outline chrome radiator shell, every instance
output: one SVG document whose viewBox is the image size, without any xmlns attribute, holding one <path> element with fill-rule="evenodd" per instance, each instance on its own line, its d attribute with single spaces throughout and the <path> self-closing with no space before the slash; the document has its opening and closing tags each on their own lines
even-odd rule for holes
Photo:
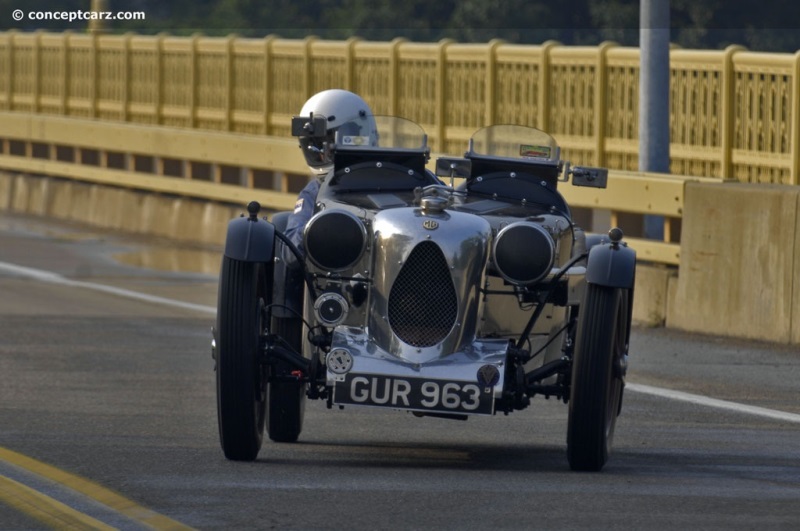
<svg viewBox="0 0 800 531">
<path fill-rule="evenodd" d="M 482 299 L 480 293 L 484 278 L 492 234 L 490 223 L 479 216 L 446 210 L 432 212 L 417 208 L 397 208 L 377 212 L 373 220 L 372 270 L 375 274 L 371 291 L 368 329 L 373 341 L 385 351 L 399 358 L 416 363 L 426 363 L 462 349 L 475 339 L 481 316 Z M 448 314 L 445 318 L 437 315 L 439 309 L 431 309 L 427 316 L 434 317 L 436 331 L 416 334 L 411 328 L 424 325 L 423 320 L 408 316 L 410 321 L 399 322 L 404 310 L 398 301 L 399 297 L 411 299 L 420 297 L 422 304 L 446 304 L 440 308 Z M 423 255 L 428 256 L 433 267 L 439 269 L 430 272 L 436 283 L 450 283 L 438 288 L 438 295 L 432 296 L 429 290 L 432 286 L 424 276 L 424 266 L 413 263 Z M 419 301 L 410 301 L 406 310 L 419 311 Z M 399 279 L 408 285 L 399 289 L 394 285 Z M 417 283 L 409 276 L 420 275 Z M 416 293 L 412 292 L 414 284 L 420 290 Z M 440 296 L 450 301 L 439 301 Z M 453 301 L 455 308 L 449 307 Z"/>
</svg>

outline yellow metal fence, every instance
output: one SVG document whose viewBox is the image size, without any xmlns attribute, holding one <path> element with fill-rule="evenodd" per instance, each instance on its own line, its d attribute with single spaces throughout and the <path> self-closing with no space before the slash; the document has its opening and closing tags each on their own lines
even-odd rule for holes
<svg viewBox="0 0 800 531">
<path fill-rule="evenodd" d="M 429 134 L 433 148 L 440 153 L 461 154 L 469 136 L 476 128 L 493 123 L 515 123 L 540 127 L 556 137 L 573 163 L 602 165 L 621 170 L 637 169 L 639 50 L 607 43 L 597 47 L 569 47 L 550 42 L 540 45 L 515 45 L 497 41 L 481 44 L 407 42 L 401 39 L 385 42 L 281 39 L 273 36 L 260 39 L 24 32 L 0 32 L 0 110 L 283 137 L 288 135 L 290 120 L 310 94 L 336 86 L 360 92 L 376 113 L 400 115 L 420 123 Z M 732 47 L 723 51 L 671 50 L 671 165 L 672 173 L 752 182 L 800 184 L 800 54 L 765 54 Z"/>
</svg>

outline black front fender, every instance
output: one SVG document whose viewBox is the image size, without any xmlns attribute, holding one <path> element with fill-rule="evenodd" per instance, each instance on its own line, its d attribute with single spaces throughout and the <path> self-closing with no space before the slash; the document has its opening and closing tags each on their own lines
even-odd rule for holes
<svg viewBox="0 0 800 531">
<path fill-rule="evenodd" d="M 589 252 L 587 263 L 586 279 L 587 283 L 617 288 L 633 289 L 635 277 L 636 255 L 634 250 L 622 244 L 601 243 L 592 246 Z"/>
<path fill-rule="evenodd" d="M 230 221 L 228 225 L 224 252 L 225 256 L 237 260 L 248 262 L 272 262 L 274 254 L 275 227 L 267 220 L 243 216 Z"/>
</svg>

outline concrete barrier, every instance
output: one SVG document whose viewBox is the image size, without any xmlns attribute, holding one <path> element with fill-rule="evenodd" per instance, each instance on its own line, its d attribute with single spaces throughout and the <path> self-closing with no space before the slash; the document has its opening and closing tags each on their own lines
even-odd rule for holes
<svg viewBox="0 0 800 531">
<path fill-rule="evenodd" d="M 674 300 L 668 311 L 667 326 L 692 331 L 785 343 L 800 343 L 800 325 L 795 324 L 800 316 L 800 217 L 797 210 L 800 205 L 800 188 L 791 186 L 729 183 L 712 185 L 687 182 L 684 207 L 679 274 Z"/>
<path fill-rule="evenodd" d="M 55 178 L 0 172 L 0 208 L 7 211 L 49 217 L 83 223 L 96 227 L 136 234 L 144 234 L 197 244 L 221 245 L 224 239 L 228 221 L 245 210 L 243 205 L 229 205 L 193 199 Z"/>
<path fill-rule="evenodd" d="M 637 263 L 633 312 L 633 319 L 636 324 L 653 327 L 664 326 L 667 318 L 671 298 L 678 275 L 678 268 L 657 264 L 648 264 L 641 261 Z"/>
</svg>

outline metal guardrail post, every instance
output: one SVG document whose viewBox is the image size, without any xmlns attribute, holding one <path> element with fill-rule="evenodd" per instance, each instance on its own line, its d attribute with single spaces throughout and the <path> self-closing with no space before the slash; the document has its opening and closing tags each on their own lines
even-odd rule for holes
<svg viewBox="0 0 800 531">
<path fill-rule="evenodd" d="M 270 94 L 270 88 L 272 85 L 272 45 L 275 39 L 275 35 L 269 35 L 264 38 L 264 80 L 263 93 L 264 99 L 263 134 L 267 135 L 271 134 L 271 116 L 272 110 Z"/>
<path fill-rule="evenodd" d="M 164 125 L 163 108 L 164 96 L 165 92 L 164 69 L 164 42 L 166 38 L 166 33 L 160 33 L 157 35 L 156 48 L 156 71 L 154 107 L 154 119 L 156 124 L 160 125 Z M 163 174 L 163 170 L 159 172 Z"/>
<path fill-rule="evenodd" d="M 405 38 L 399 37 L 391 40 L 389 51 L 389 115 L 399 115 L 400 110 L 399 71 L 400 65 L 399 54 L 399 50 L 402 44 L 408 41 Z"/>
<path fill-rule="evenodd" d="M 436 111 L 435 115 L 436 141 L 435 148 L 441 151 L 444 150 L 447 126 L 446 119 L 445 85 L 447 77 L 447 57 L 446 53 L 447 47 L 454 41 L 451 39 L 443 39 L 438 42 L 436 67 L 437 71 L 435 78 L 435 89 Z"/>
<path fill-rule="evenodd" d="M 545 131 L 549 131 L 550 123 L 550 113 L 551 89 L 550 85 L 551 73 L 550 64 L 551 52 L 553 48 L 560 45 L 559 41 L 549 40 L 542 44 L 540 60 L 538 67 L 539 78 L 537 81 L 538 89 L 537 94 L 538 98 L 537 102 L 538 110 L 537 122 L 536 127 Z"/>
<path fill-rule="evenodd" d="M 355 46 L 361 39 L 357 37 L 349 37 L 345 43 L 345 51 L 346 55 L 345 60 L 345 87 L 347 90 L 354 91 L 356 90 L 355 68 L 355 63 L 356 63 L 354 55 Z"/>
<path fill-rule="evenodd" d="M 794 185 L 800 185 L 800 50 L 794 54 L 794 61 L 792 75 L 792 96 L 791 101 L 792 107 L 790 140 L 791 138 L 791 160 L 790 183 Z"/>
<path fill-rule="evenodd" d="M 607 124 L 607 107 L 606 103 L 608 75 L 607 66 L 608 50 L 619 45 L 614 42 L 607 41 L 600 44 L 598 48 L 598 55 L 596 68 L 595 99 L 594 110 L 595 120 L 595 165 L 605 167 L 606 124 Z"/>
<path fill-rule="evenodd" d="M 7 32 L 6 68 L 7 68 L 5 84 L 6 84 L 6 110 L 14 110 L 13 100 L 14 88 L 13 81 L 15 77 L 14 72 L 15 38 L 17 31 L 13 29 Z"/>
<path fill-rule="evenodd" d="M 485 89 L 486 90 L 485 107 L 485 118 L 484 116 L 485 125 L 495 124 L 497 103 L 497 48 L 505 42 L 501 39 L 492 39 L 487 45 Z"/>
<path fill-rule="evenodd" d="M 732 152 L 733 148 L 735 97 L 736 76 L 733 59 L 736 53 L 745 49 L 743 46 L 733 45 L 726 48 L 723 54 L 721 104 L 720 108 L 721 162 L 720 177 L 724 179 L 732 178 L 733 172 Z"/>
<path fill-rule="evenodd" d="M 189 126 L 194 129 L 197 123 L 198 79 L 199 81 L 198 68 L 198 42 L 202 34 L 196 33 L 191 36 L 190 56 L 189 59 L 190 63 L 188 103 L 189 119 Z"/>
<path fill-rule="evenodd" d="M 91 33 L 90 49 L 91 63 L 91 91 L 89 96 L 90 102 L 89 112 L 90 118 L 96 118 L 98 114 L 99 84 L 99 52 L 98 33 Z"/>
<path fill-rule="evenodd" d="M 32 67 L 34 72 L 33 79 L 33 100 L 32 104 L 33 112 L 38 113 L 41 111 L 41 94 L 42 90 L 41 83 L 42 74 L 41 59 L 41 50 L 42 30 L 36 30 L 34 35 L 33 56 L 33 63 Z"/>
<path fill-rule="evenodd" d="M 68 115 L 69 113 L 70 70 L 70 40 L 72 36 L 72 31 L 66 31 L 62 36 L 62 40 L 60 53 L 62 65 L 62 77 L 60 95 L 60 110 L 62 115 Z"/>
<path fill-rule="evenodd" d="M 313 94 L 313 89 L 312 54 L 311 49 L 313 42 L 319 39 L 315 36 L 309 36 L 304 39 L 303 56 L 303 89 L 304 95 L 303 100 L 310 98 Z"/>
<path fill-rule="evenodd" d="M 234 63 L 235 59 L 234 50 L 234 45 L 237 38 L 236 34 L 232 34 L 227 37 L 225 49 L 226 59 L 225 98 L 224 123 L 224 130 L 229 131 L 234 131 L 234 117 L 233 115 L 235 106 L 234 85 Z"/>
<path fill-rule="evenodd" d="M 131 51 L 131 42 L 134 34 L 130 32 L 126 32 L 123 36 L 124 41 L 123 50 L 123 80 L 122 109 L 122 119 L 126 122 L 130 122 L 130 106 L 132 98 Z"/>
</svg>

